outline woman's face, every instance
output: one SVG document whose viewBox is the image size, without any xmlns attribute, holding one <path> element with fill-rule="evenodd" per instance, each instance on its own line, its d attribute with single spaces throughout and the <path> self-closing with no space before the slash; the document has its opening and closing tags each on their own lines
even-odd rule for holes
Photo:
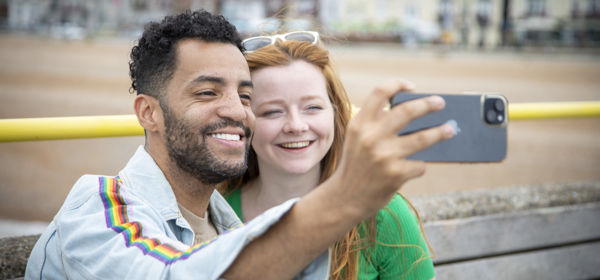
<svg viewBox="0 0 600 280">
<path fill-rule="evenodd" d="M 334 112 L 327 93 L 326 82 L 319 68 L 302 60 L 298 60 L 286 66 L 268 67 L 251 72 L 254 89 L 251 106 L 256 116 L 256 122 L 252 145 L 257 154 L 260 168 L 272 168 L 282 172 L 297 174 L 303 174 L 314 168 L 318 169 L 321 159 L 325 156 L 332 144 L 334 136 Z"/>
</svg>

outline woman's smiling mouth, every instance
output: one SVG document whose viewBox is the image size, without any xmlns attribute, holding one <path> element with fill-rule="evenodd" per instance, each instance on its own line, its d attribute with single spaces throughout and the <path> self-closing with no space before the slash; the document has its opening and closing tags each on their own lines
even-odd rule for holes
<svg viewBox="0 0 600 280">
<path fill-rule="evenodd" d="M 301 149 L 309 146 L 313 141 L 299 141 L 297 142 L 290 142 L 284 143 L 277 145 L 279 146 L 286 149 Z"/>
</svg>

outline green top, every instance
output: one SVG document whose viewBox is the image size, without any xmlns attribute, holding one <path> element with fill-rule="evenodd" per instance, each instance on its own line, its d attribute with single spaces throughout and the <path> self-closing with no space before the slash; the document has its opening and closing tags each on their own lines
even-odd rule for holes
<svg viewBox="0 0 600 280">
<path fill-rule="evenodd" d="M 434 270 L 432 260 L 418 224 L 416 217 L 406 202 L 400 195 L 396 194 L 387 206 L 376 214 L 376 242 L 374 246 L 360 252 L 358 272 L 358 279 L 430 279 L 434 277 Z M 225 197 L 242 222 L 241 188 Z M 360 237 L 365 236 L 365 229 L 361 227 L 359 231 Z"/>
</svg>

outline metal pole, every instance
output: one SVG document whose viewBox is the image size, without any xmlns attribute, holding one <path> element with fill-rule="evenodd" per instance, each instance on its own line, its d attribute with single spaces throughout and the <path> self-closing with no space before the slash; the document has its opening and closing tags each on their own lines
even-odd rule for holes
<svg viewBox="0 0 600 280">
<path fill-rule="evenodd" d="M 68 139 L 85 138 L 110 137 L 137 136 L 144 135 L 144 130 L 139 124 L 135 115 L 114 115 L 110 116 L 93 116 L 71 117 L 35 118 L 11 119 L 0 119 L 0 142 Z"/>
<path fill-rule="evenodd" d="M 550 119 L 563 118 L 599 117 L 600 117 L 600 101 L 581 101 L 579 102 L 555 102 L 533 103 L 515 103 L 509 105 L 509 119 L 514 120 Z"/>
<path fill-rule="evenodd" d="M 510 0 L 503 0 L 502 20 L 501 27 L 501 42 L 502 46 L 507 46 L 509 42 L 509 33 L 511 32 L 510 11 Z"/>
<path fill-rule="evenodd" d="M 0 142 L 70 139 L 85 138 L 140 136 L 144 136 L 144 130 L 139 124 L 135 115 L 113 115 L 111 116 L 93 116 L 38 118 L 6 119 L 0 119 Z M 532 103 L 510 103 L 508 110 L 510 121 L 567 118 L 600 117 L 600 101 L 581 101 L 579 102 L 554 102 Z M 353 113 L 358 112 L 359 108 L 353 106 Z"/>
</svg>

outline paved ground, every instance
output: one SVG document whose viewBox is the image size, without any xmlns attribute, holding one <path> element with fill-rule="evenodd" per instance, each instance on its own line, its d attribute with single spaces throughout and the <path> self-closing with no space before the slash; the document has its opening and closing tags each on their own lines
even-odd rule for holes
<svg viewBox="0 0 600 280">
<path fill-rule="evenodd" d="M 360 105 L 367 94 L 375 84 L 387 79 L 400 77 L 416 82 L 419 91 L 447 93 L 467 91 L 497 92 L 505 95 L 512 102 L 587 100 L 600 100 L 600 57 L 587 54 L 541 53 L 491 53 L 443 52 L 430 50 L 407 50 L 394 45 L 337 45 L 331 47 L 334 60 L 355 104 Z M 124 41 L 78 42 L 64 42 L 0 35 L 0 118 L 39 117 L 120 114 L 132 114 L 132 96 L 128 92 L 129 84 L 127 63 L 129 50 L 132 44 Z M 600 118 L 594 119 L 528 121 L 512 122 L 509 127 L 509 153 L 505 162 L 498 164 L 431 164 L 425 176 L 406 184 L 402 190 L 406 195 L 438 194 L 461 190 L 493 188 L 509 186 L 600 179 Z M 116 138 L 8 143 L 0 143 L 0 218 L 14 219 L 49 220 L 55 214 L 74 182 L 84 173 L 113 175 L 122 168 L 137 146 L 143 143 L 143 137 Z"/>
</svg>

